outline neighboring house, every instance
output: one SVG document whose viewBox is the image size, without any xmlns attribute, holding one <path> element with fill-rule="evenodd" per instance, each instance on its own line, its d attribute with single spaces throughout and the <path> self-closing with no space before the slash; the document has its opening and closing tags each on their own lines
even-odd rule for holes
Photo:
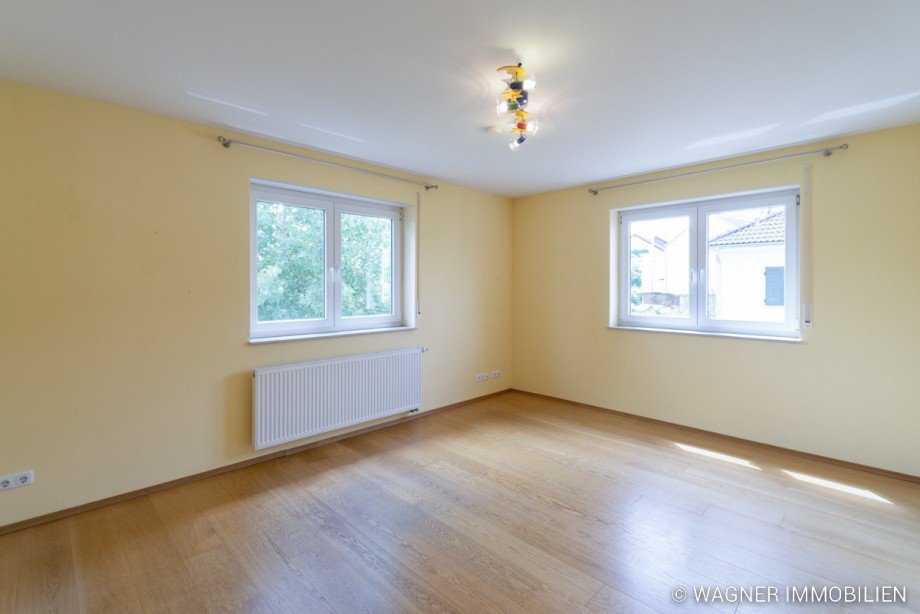
<svg viewBox="0 0 920 614">
<path fill-rule="evenodd" d="M 785 316 L 784 276 L 785 272 L 785 209 L 768 215 L 710 240 L 708 269 L 709 317 L 728 320 L 761 321 L 783 321 Z"/>
<path fill-rule="evenodd" d="M 687 303 L 689 292 L 689 239 L 687 231 L 683 230 L 669 240 L 656 235 L 649 239 L 634 232 L 631 236 L 631 250 L 636 257 L 633 261 L 633 266 L 639 273 L 640 285 L 634 289 L 641 295 L 643 303 L 656 304 L 685 308 Z"/>
<path fill-rule="evenodd" d="M 785 210 L 780 210 L 718 235 L 708 242 L 707 284 L 708 300 L 708 318 L 747 321 L 783 321 L 785 316 Z M 637 284 L 632 289 L 642 307 L 635 307 L 637 313 L 665 315 L 686 309 L 689 292 L 689 238 L 686 230 L 669 239 L 655 235 L 645 236 L 635 232 L 631 234 L 632 267 Z"/>
</svg>

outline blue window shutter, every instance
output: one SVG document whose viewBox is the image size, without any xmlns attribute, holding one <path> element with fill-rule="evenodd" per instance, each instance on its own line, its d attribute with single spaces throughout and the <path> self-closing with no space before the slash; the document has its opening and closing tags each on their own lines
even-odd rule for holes
<svg viewBox="0 0 920 614">
<path fill-rule="evenodd" d="M 766 267 L 764 272 L 765 280 L 765 298 L 764 303 L 768 306 L 784 306 L 784 267 Z"/>
</svg>

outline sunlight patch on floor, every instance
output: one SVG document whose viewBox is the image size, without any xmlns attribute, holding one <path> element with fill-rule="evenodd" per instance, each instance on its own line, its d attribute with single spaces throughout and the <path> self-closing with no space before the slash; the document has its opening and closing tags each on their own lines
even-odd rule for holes
<svg viewBox="0 0 920 614">
<path fill-rule="evenodd" d="M 892 502 L 867 489 L 863 489 L 837 482 L 821 478 L 788 470 L 783 470 L 783 472 L 797 480 L 816 485 L 851 494 L 870 499 L 886 503 L 891 504 Z"/>
<path fill-rule="evenodd" d="M 760 468 L 749 461 L 745 459 L 721 453 L 706 449 L 679 443 L 675 443 L 676 446 L 685 451 L 695 454 L 719 460 L 754 469 L 760 470 Z"/>
</svg>

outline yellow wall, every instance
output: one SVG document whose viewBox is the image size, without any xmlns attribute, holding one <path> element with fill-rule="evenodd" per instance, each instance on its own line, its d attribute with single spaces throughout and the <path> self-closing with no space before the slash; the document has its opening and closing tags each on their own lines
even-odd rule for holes
<svg viewBox="0 0 920 614">
<path fill-rule="evenodd" d="M 253 457 L 250 419 L 251 369 L 262 366 L 424 345 L 423 409 L 432 409 L 511 386 L 511 201 L 447 184 L 423 195 L 421 242 L 422 313 L 416 331 L 248 346 L 249 178 L 254 176 L 329 190 L 415 204 L 415 186 L 240 148 L 225 150 L 216 143 L 216 129 L 0 80 L 0 418 L 0 475 L 34 468 L 37 484 L 4 493 L 0 502 L 0 526 Z M 474 373 L 503 369 L 503 378 L 475 384 Z"/>
<path fill-rule="evenodd" d="M 514 202 L 514 285 L 513 336 L 515 387 L 800 450 L 920 476 L 920 253 L 920 125 L 848 138 L 850 150 L 825 159 L 819 156 L 610 191 L 594 197 L 581 188 L 527 197 Z M 802 183 L 805 163 L 813 164 L 814 329 L 806 330 L 802 344 L 608 329 L 609 212 L 613 208 Z"/>
<path fill-rule="evenodd" d="M 814 328 L 797 344 L 608 329 L 609 213 L 611 208 L 801 183 L 805 160 L 795 160 L 590 195 L 581 188 L 510 200 L 448 185 L 423 195 L 421 280 L 423 313 L 417 331 L 250 346 L 248 342 L 248 183 L 251 176 L 412 204 L 416 187 L 240 148 L 225 150 L 217 145 L 213 128 L 0 80 L 0 454 L 0 475 L 34 468 L 37 484 L 2 494 L 0 520 L 3 525 L 254 457 L 250 441 L 250 372 L 255 367 L 420 345 L 431 347 L 424 357 L 424 409 L 434 408 L 511 386 L 893 470 L 920 475 L 920 320 L 913 315 L 920 302 L 920 172 L 920 125 L 857 136 L 846 153 L 808 159 L 813 166 Z M 502 369 L 502 379 L 476 384 L 474 373 Z"/>
</svg>

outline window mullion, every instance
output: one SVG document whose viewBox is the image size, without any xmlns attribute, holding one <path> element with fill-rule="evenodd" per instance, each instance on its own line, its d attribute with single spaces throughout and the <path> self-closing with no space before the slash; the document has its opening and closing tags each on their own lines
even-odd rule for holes
<svg viewBox="0 0 920 614">
<path fill-rule="evenodd" d="M 694 327 L 700 329 L 704 327 L 708 311 L 707 298 L 707 281 L 706 276 L 709 272 L 706 265 L 706 214 L 702 207 L 697 207 L 695 211 L 696 229 L 694 236 L 693 252 L 695 257 L 696 276 L 695 274 L 696 308 Z"/>
<path fill-rule="evenodd" d="M 331 264 L 327 269 L 328 280 L 326 286 L 330 288 L 329 301 L 331 314 L 330 318 L 333 326 L 339 327 L 341 318 L 341 286 L 339 279 L 341 267 L 340 246 L 340 215 L 338 205 L 333 203 L 329 209 L 331 216 L 331 223 L 327 229 L 327 235 Z"/>
<path fill-rule="evenodd" d="M 623 320 L 629 316 L 628 307 L 631 289 L 628 271 L 629 271 L 629 247 L 628 224 L 624 223 L 623 214 L 619 213 L 616 218 L 617 219 L 619 236 L 617 263 L 617 287 L 618 291 L 617 298 L 617 323 L 622 324 Z"/>
</svg>

